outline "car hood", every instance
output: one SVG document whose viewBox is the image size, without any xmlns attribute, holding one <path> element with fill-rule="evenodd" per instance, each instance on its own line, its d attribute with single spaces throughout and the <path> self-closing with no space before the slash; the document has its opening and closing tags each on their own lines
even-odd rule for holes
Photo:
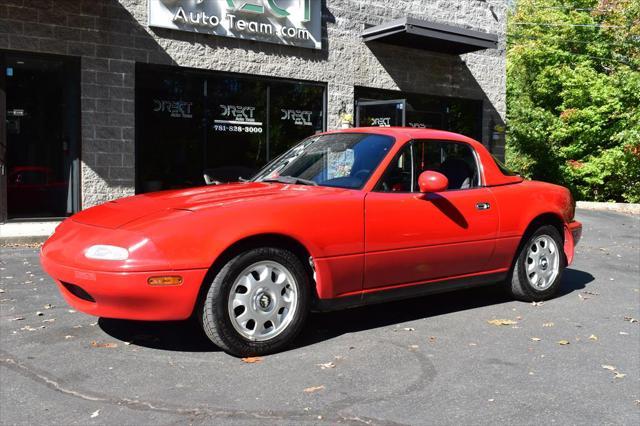
<svg viewBox="0 0 640 426">
<path fill-rule="evenodd" d="M 124 198 L 106 203 L 83 211 L 73 216 L 71 220 L 89 225 L 112 229 L 122 228 L 131 223 L 147 216 L 158 216 L 164 212 L 168 215 L 177 211 L 196 211 L 232 205 L 249 205 L 259 200 L 263 201 L 266 197 L 270 201 L 285 198 L 315 195 L 347 191 L 345 189 L 271 183 L 248 182 L 250 183 L 238 183 L 179 190 L 165 191 Z"/>
</svg>

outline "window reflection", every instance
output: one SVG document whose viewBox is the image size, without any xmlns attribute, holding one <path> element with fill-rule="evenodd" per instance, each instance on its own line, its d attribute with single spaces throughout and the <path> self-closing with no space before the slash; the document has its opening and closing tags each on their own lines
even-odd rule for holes
<svg viewBox="0 0 640 426">
<path fill-rule="evenodd" d="M 78 60 L 50 55 L 0 52 L 0 67 L 2 74 L 0 84 L 6 92 L 6 103 L 0 107 L 5 112 L 6 134 L 7 215 L 9 219 L 30 219 L 68 216 L 77 209 L 77 172 L 80 106 L 79 101 L 80 77 L 80 65 Z M 0 140 L 0 150 L 4 142 Z"/>
<path fill-rule="evenodd" d="M 236 181 L 240 178 L 250 178 L 271 159 L 286 151 L 300 140 L 325 129 L 324 101 L 325 87 L 319 84 L 276 81 L 241 76 L 143 65 L 137 67 L 136 114 L 137 171 L 136 178 L 138 192 L 145 192 L 202 185 L 205 172 L 212 180 L 223 182 Z"/>
</svg>

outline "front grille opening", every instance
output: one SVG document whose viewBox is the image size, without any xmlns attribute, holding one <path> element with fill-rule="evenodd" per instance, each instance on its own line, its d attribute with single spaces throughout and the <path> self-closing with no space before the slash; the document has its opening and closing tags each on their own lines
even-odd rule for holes
<svg viewBox="0 0 640 426">
<path fill-rule="evenodd" d="M 74 284 L 63 282 L 62 283 L 62 284 L 70 293 L 79 298 L 83 300 L 95 303 L 95 299 L 88 293 L 85 290 L 78 286 Z"/>
</svg>

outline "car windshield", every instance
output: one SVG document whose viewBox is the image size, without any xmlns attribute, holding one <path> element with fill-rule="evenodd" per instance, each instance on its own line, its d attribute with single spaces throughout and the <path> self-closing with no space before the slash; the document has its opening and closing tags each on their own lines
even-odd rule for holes
<svg viewBox="0 0 640 426">
<path fill-rule="evenodd" d="M 374 134 L 352 133 L 337 133 L 311 137 L 305 140 L 269 164 L 251 180 L 261 182 L 276 182 L 296 184 L 315 185 L 353 189 L 361 189 L 367 181 L 394 144 L 394 138 L 387 136 Z"/>
</svg>

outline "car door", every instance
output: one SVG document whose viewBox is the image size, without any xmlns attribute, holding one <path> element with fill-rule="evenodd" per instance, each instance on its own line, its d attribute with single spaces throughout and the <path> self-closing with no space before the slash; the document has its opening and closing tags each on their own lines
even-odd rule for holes
<svg viewBox="0 0 640 426">
<path fill-rule="evenodd" d="M 477 156 L 469 144 L 457 142 L 428 140 L 410 141 L 398 153 L 373 191 L 367 194 L 365 200 L 365 267 L 364 290 L 368 290 L 456 277 L 484 272 L 489 264 L 493 254 L 498 225 L 498 213 L 492 193 L 482 185 L 482 178 Z M 418 176 L 425 170 L 438 171 L 449 178 L 449 190 L 440 193 L 421 194 L 417 184 Z"/>
</svg>

